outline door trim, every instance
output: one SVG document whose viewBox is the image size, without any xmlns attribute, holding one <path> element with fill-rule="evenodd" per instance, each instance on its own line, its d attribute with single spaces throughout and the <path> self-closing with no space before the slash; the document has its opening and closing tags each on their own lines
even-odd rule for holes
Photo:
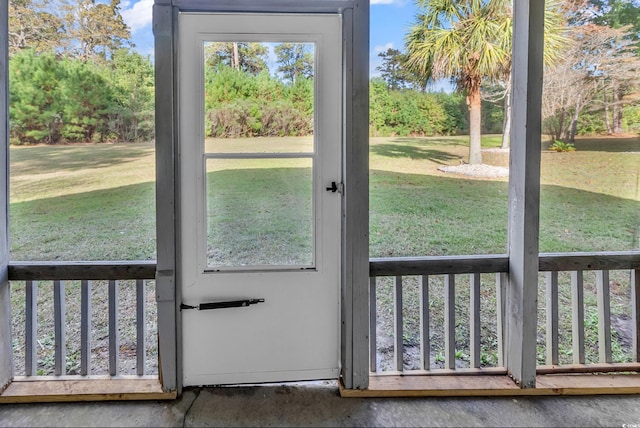
<svg viewBox="0 0 640 428">
<path fill-rule="evenodd" d="M 156 289 L 158 305 L 158 323 L 160 374 L 165 391 L 182 391 L 182 370 L 181 339 L 177 333 L 181 329 L 180 292 L 176 284 L 176 227 L 179 220 L 175 201 L 178 195 L 176 171 L 176 162 L 179 155 L 176 142 L 177 117 L 176 102 L 177 98 L 176 61 L 177 15 L 179 11 L 196 11 L 209 12 L 240 11 L 290 13 L 335 13 L 343 15 L 344 117 L 344 150 L 343 161 L 345 194 L 343 198 L 343 265 L 341 292 L 342 343 L 341 348 L 342 379 L 345 387 L 351 389 L 366 389 L 368 382 L 368 223 L 368 173 L 369 7 L 369 1 L 308 0 L 304 2 L 289 0 L 222 0 L 214 2 L 206 0 L 155 0 L 153 11 L 153 30 L 155 38 L 156 122 L 156 194 L 157 260 Z"/>
</svg>

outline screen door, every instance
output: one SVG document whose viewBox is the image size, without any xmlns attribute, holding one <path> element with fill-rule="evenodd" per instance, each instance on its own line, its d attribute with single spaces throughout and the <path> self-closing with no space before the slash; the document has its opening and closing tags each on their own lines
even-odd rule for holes
<svg viewBox="0 0 640 428">
<path fill-rule="evenodd" d="M 339 365 L 342 166 L 342 54 L 341 19 L 339 15 L 183 13 L 179 14 L 178 77 L 180 214 L 178 279 L 181 296 L 183 382 L 184 386 L 337 378 Z"/>
</svg>

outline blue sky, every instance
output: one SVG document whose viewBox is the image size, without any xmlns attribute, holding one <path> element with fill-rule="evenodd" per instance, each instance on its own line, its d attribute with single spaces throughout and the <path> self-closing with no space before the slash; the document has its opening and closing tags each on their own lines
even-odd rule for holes
<svg viewBox="0 0 640 428">
<path fill-rule="evenodd" d="M 372 77 L 379 73 L 374 70 L 376 66 L 380 65 L 379 53 L 385 51 L 389 48 L 398 49 L 404 51 L 404 37 L 410 27 L 414 21 L 416 10 L 413 1 L 407 0 L 372 0 L 370 12 L 370 67 Z"/>
<path fill-rule="evenodd" d="M 378 53 L 390 48 L 394 48 L 404 50 L 404 36 L 413 20 L 416 10 L 412 0 L 371 0 L 371 22 L 370 47 L 371 69 L 372 75 L 376 75 L 375 67 L 380 64 Z M 153 0 L 124 0 L 121 5 L 122 16 L 131 29 L 133 41 L 138 51 L 144 55 L 153 56 L 153 39 L 151 27 Z"/>
</svg>

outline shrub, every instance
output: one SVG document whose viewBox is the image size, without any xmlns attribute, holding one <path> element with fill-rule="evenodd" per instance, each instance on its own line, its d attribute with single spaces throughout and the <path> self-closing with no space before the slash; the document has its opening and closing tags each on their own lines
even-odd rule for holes
<svg viewBox="0 0 640 428">
<path fill-rule="evenodd" d="M 313 134 L 313 97 L 314 88 L 313 79 L 297 79 L 295 83 L 286 84 L 265 71 L 255 75 L 234 70 L 226 65 L 206 69 L 206 83 L 205 106 L 206 110 L 205 125 L 207 136 L 222 138 L 269 136 L 296 136 Z"/>
<path fill-rule="evenodd" d="M 285 101 L 270 103 L 260 103 L 256 101 L 238 100 L 238 101 L 226 104 L 209 112 L 207 116 L 207 122 L 208 136 L 222 138 L 254 137 L 261 136 L 298 136 L 309 135 L 313 133 L 313 123 L 312 116 L 297 108 L 292 103 Z"/>
<path fill-rule="evenodd" d="M 210 112 L 208 116 L 209 129 L 208 136 L 226 138 L 250 137 L 256 135 L 256 127 L 259 127 L 260 121 L 255 117 L 256 111 L 249 101 L 238 100 L 227 104 Z"/>
<path fill-rule="evenodd" d="M 435 93 L 428 93 L 412 90 L 390 90 L 385 81 L 379 78 L 373 78 L 370 83 L 370 135 L 375 136 L 406 135 L 422 136 L 445 135 L 459 134 L 467 128 L 466 124 L 464 98 L 457 94 Z"/>
<path fill-rule="evenodd" d="M 575 147 L 572 143 L 568 143 L 558 140 L 554 140 L 554 142 L 550 145 L 549 150 L 559 152 L 566 152 L 575 151 Z"/>
<path fill-rule="evenodd" d="M 291 104 L 283 102 L 282 103 L 263 105 L 262 118 L 261 136 L 301 136 L 313 134 L 313 123 L 312 116 L 308 115 L 296 108 Z"/>
</svg>

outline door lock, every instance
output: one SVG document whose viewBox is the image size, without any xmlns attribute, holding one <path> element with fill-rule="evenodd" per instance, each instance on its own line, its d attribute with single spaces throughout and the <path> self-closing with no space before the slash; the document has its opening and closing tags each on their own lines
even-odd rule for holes
<svg viewBox="0 0 640 428">
<path fill-rule="evenodd" d="M 344 187 L 343 183 L 336 183 L 334 180 L 331 184 L 331 186 L 326 188 L 326 190 L 331 192 L 334 193 L 339 192 L 337 193 L 343 194 Z"/>
</svg>

